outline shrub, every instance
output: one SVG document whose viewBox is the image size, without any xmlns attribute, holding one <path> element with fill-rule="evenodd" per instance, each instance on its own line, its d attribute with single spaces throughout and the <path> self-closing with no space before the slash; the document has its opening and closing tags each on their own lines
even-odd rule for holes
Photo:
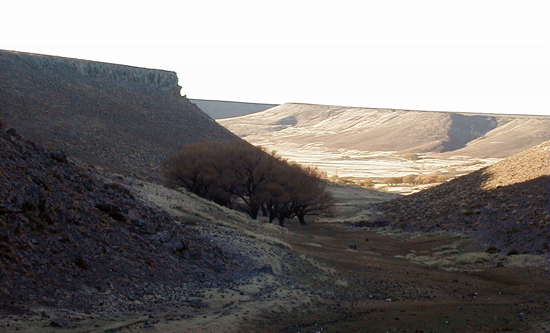
<svg viewBox="0 0 550 333">
<path fill-rule="evenodd" d="M 408 160 L 414 161 L 420 159 L 420 158 L 417 154 L 413 153 L 406 153 L 408 154 L 404 154 L 403 157 L 404 158 Z"/>
<path fill-rule="evenodd" d="M 436 183 L 440 183 L 445 182 L 448 178 L 448 177 L 435 173 L 431 174 L 422 174 L 418 175 L 415 181 L 416 184 L 422 184 L 424 185 Z"/>
<path fill-rule="evenodd" d="M 375 184 L 372 178 L 364 178 L 358 182 L 359 186 L 366 188 L 373 188 Z"/>
<path fill-rule="evenodd" d="M 409 174 L 411 175 L 404 176 L 403 179 L 403 183 L 412 184 L 416 184 L 416 181 L 418 176 L 414 174 Z"/>
<path fill-rule="evenodd" d="M 490 261 L 490 254 L 488 253 L 479 252 L 476 252 L 472 253 L 465 253 L 457 257 L 454 262 L 458 265 L 465 265 L 470 264 L 481 263 Z"/>
<path fill-rule="evenodd" d="M 356 183 L 352 178 L 346 177 L 342 177 L 338 179 L 338 183 L 349 185 L 356 185 Z"/>
<path fill-rule="evenodd" d="M 500 251 L 499 249 L 493 246 L 491 246 L 485 250 L 486 253 L 495 254 L 495 253 L 499 253 Z"/>
<path fill-rule="evenodd" d="M 515 250 L 517 249 L 513 249 L 507 252 L 507 256 L 518 255 L 520 254 L 519 251 Z"/>
<path fill-rule="evenodd" d="M 392 186 L 403 183 L 403 177 L 388 177 L 384 179 L 383 178 L 382 183 L 386 184 L 390 186 Z"/>
</svg>

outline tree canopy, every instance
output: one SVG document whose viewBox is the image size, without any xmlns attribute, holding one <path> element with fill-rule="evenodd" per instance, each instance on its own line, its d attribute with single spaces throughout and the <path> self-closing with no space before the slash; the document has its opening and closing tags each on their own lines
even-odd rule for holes
<svg viewBox="0 0 550 333">
<path fill-rule="evenodd" d="M 256 220 L 261 210 L 272 221 L 276 218 L 283 227 L 285 219 L 297 217 L 301 224 L 306 224 L 305 215 L 326 211 L 332 207 L 332 197 L 326 190 L 319 171 L 315 168 L 302 166 L 296 163 L 287 161 L 259 147 L 255 147 L 243 141 L 226 141 L 224 142 L 208 142 L 186 146 L 177 154 L 167 159 L 163 164 L 163 168 L 167 187 L 174 188 L 183 187 L 191 192 L 225 206 L 242 209 Z"/>
</svg>

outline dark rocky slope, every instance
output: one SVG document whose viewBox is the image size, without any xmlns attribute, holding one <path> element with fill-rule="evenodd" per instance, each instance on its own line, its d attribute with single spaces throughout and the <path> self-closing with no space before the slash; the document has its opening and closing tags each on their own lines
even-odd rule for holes
<svg viewBox="0 0 550 333">
<path fill-rule="evenodd" d="M 389 225 L 411 231 L 437 231 L 442 230 L 457 231 L 475 235 L 488 246 L 492 246 L 502 251 L 525 251 L 538 253 L 548 251 L 550 236 L 549 230 L 550 220 L 549 204 L 550 176 L 550 140 L 488 167 L 421 192 L 380 204 L 377 208 L 385 215 L 376 223 Z"/>
<path fill-rule="evenodd" d="M 107 309 L 141 309 L 155 305 L 157 299 L 162 299 L 162 306 L 188 304 L 185 299 L 193 293 L 193 284 L 208 281 L 229 281 L 239 277 L 243 271 L 250 271 L 252 261 L 184 226 L 174 223 L 166 213 L 144 206 L 126 189 L 117 183 L 103 183 L 92 173 L 93 169 L 84 169 L 68 161 L 62 152 L 50 152 L 32 142 L 24 140 L 12 130 L 0 132 L 0 313 L 23 312 L 34 306 L 56 307 L 95 312 Z"/>
<path fill-rule="evenodd" d="M 162 160 L 180 150 L 183 145 L 208 140 L 233 140 L 235 136 L 217 123 L 187 99 L 181 96 L 176 73 L 167 71 L 140 68 L 82 60 L 0 50 L 0 115 L 8 127 L 16 128 L 24 137 L 52 148 L 64 150 L 71 156 L 118 173 L 134 175 L 151 180 L 161 180 L 159 167 Z"/>
</svg>

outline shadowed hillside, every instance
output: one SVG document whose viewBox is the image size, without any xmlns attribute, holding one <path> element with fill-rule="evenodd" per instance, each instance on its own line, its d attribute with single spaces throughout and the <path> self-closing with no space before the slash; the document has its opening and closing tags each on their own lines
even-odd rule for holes
<svg viewBox="0 0 550 333">
<path fill-rule="evenodd" d="M 118 173 L 136 175 L 142 178 L 161 180 L 159 169 L 160 162 L 181 149 L 183 145 L 210 140 L 231 140 L 237 138 L 181 95 L 176 72 L 140 68 L 82 60 L 0 50 L 0 111 L 6 127 L 13 127 L 25 137 L 56 149 L 63 149 L 70 155 L 93 165 L 97 165 Z"/>
<path fill-rule="evenodd" d="M 518 116 L 419 111 L 361 108 L 287 103 L 262 112 L 235 118 L 219 120 L 219 123 L 225 126 L 234 133 L 254 144 L 260 144 L 270 147 L 270 143 L 275 142 L 280 146 L 287 144 L 303 146 L 308 145 L 336 150 L 343 149 L 362 151 L 388 151 L 422 153 L 444 153 L 480 157 L 494 157 L 503 158 L 520 152 L 549 138 L 550 118 L 543 116 Z"/>
<path fill-rule="evenodd" d="M 511 250 L 536 252 L 547 251 L 550 239 L 548 229 L 550 222 L 548 207 L 550 200 L 549 194 L 550 186 L 550 142 L 546 141 L 542 144 L 490 166 L 433 188 L 421 192 L 380 204 L 378 207 L 386 216 L 378 221 L 411 231 L 430 231 L 447 230 L 465 232 L 475 235 L 488 246 L 493 246 L 503 251 Z"/>
<path fill-rule="evenodd" d="M 7 133 L 0 130 L 0 270 L 0 309 L 2 313 L 23 313 L 34 306 L 57 307 L 90 312 L 127 306 L 136 297 L 144 301 L 133 305 L 142 308 L 148 306 L 147 295 L 169 297 L 170 289 L 179 290 L 177 304 L 183 304 L 194 288 L 182 287 L 184 282 L 198 282 L 242 273 L 241 269 L 251 264 L 250 260 L 229 250 L 223 249 L 196 231 L 174 222 L 166 212 L 145 206 L 127 189 L 119 183 L 104 183 L 94 174 L 71 163 L 60 151 L 50 152 L 32 142 L 24 140 L 11 129 Z"/>
</svg>

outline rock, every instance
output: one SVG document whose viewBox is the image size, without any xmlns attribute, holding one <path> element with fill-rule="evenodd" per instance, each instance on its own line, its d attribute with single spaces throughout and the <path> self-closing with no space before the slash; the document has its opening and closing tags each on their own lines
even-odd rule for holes
<svg viewBox="0 0 550 333">
<path fill-rule="evenodd" d="M 146 222 L 144 220 L 140 219 L 134 219 L 136 220 L 132 220 L 133 224 L 137 227 L 142 228 L 140 229 L 146 230 Z"/>
<path fill-rule="evenodd" d="M 53 327 L 62 328 L 70 328 L 71 326 L 65 320 L 57 318 L 55 318 L 50 322 L 49 326 Z"/>
<path fill-rule="evenodd" d="M 157 233 L 155 226 L 151 223 L 145 222 L 145 232 L 148 234 L 153 235 Z"/>
<path fill-rule="evenodd" d="M 272 267 L 270 265 L 266 265 L 262 267 L 258 270 L 258 271 L 262 273 L 264 273 L 274 275 L 274 273 Z"/>
<path fill-rule="evenodd" d="M 73 262 L 79 267 L 86 270 L 90 268 L 90 264 L 86 258 L 84 256 L 80 255 L 75 258 L 74 258 Z"/>
<path fill-rule="evenodd" d="M 159 231 L 158 233 L 157 231 L 158 240 L 162 243 L 166 243 L 170 240 L 172 236 L 170 232 L 166 231 Z"/>
<path fill-rule="evenodd" d="M 95 207 L 104 212 L 108 214 L 109 216 L 118 221 L 125 222 L 127 219 L 127 217 L 124 211 L 124 210 L 117 206 L 108 202 L 101 202 L 97 204 L 96 203 Z"/>
<path fill-rule="evenodd" d="M 21 209 L 19 209 L 11 204 L 7 203 L 2 203 L 4 204 L 0 204 L 0 214 L 8 214 L 21 212 Z"/>
<path fill-rule="evenodd" d="M 499 249 L 493 246 L 491 246 L 485 250 L 486 253 L 495 254 L 495 253 L 499 253 L 500 251 Z"/>
<path fill-rule="evenodd" d="M 200 299 L 196 299 L 194 300 L 188 300 L 187 302 L 189 306 L 197 309 L 204 308 L 208 308 L 210 307 L 208 303 L 204 302 Z"/>
<path fill-rule="evenodd" d="M 50 157 L 54 160 L 58 162 L 64 163 L 68 163 L 67 157 L 64 151 L 54 151 L 50 153 Z"/>
<path fill-rule="evenodd" d="M 142 221 L 141 218 L 140 214 L 135 210 L 130 210 L 128 214 L 128 217 L 135 225 L 137 221 Z"/>
<path fill-rule="evenodd" d="M 174 253 L 183 250 L 185 246 L 182 242 L 174 241 L 176 242 L 168 242 L 163 244 L 164 247 L 169 250 L 170 253 Z"/>
<path fill-rule="evenodd" d="M 0 229 L 0 242 L 10 243 L 10 235 L 9 230 L 8 230 L 4 228 Z"/>
</svg>

